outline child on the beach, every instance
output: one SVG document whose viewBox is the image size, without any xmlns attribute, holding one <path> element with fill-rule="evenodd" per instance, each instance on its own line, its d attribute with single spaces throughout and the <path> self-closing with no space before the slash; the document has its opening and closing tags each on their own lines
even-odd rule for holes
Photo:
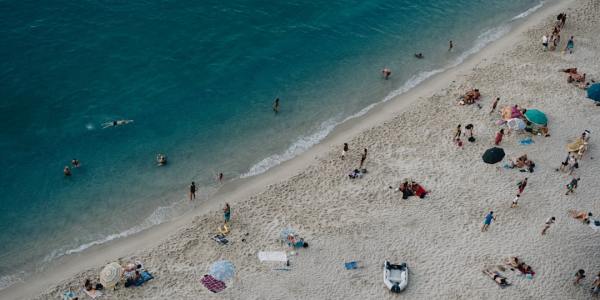
<svg viewBox="0 0 600 300">
<path fill-rule="evenodd" d="M 570 193 L 574 193 L 575 189 L 577 188 L 578 182 L 581 179 L 579 178 L 573 178 L 569 184 L 567 184 L 567 191 L 565 195 L 569 195 Z"/>
</svg>

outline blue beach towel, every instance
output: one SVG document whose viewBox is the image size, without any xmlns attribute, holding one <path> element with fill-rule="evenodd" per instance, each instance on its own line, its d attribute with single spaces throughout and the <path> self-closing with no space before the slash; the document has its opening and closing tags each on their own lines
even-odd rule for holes
<svg viewBox="0 0 600 300">
<path fill-rule="evenodd" d="M 149 272 L 145 271 L 144 271 L 140 274 L 140 278 L 133 284 L 136 286 L 140 286 L 146 282 L 154 278 Z"/>
<path fill-rule="evenodd" d="M 357 269 L 358 267 L 358 263 L 357 261 L 354 261 L 350 262 L 344 263 L 346 269 L 348 270 Z"/>
<path fill-rule="evenodd" d="M 535 142 L 530 138 L 526 138 L 526 139 L 521 140 L 520 139 L 519 144 L 524 145 L 529 145 Z"/>
</svg>

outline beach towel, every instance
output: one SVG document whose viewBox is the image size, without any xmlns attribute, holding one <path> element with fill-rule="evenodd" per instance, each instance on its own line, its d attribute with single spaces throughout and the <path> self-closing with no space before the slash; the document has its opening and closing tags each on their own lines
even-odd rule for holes
<svg viewBox="0 0 600 300">
<path fill-rule="evenodd" d="M 136 281 L 134 283 L 135 286 L 140 286 L 144 284 L 146 282 L 154 278 L 149 272 L 145 271 L 144 271 L 140 274 L 140 278 Z"/>
<path fill-rule="evenodd" d="M 89 291 L 85 289 L 83 289 L 81 290 L 91 298 L 94 299 L 98 298 L 102 296 L 102 292 L 101 292 L 97 290 L 93 290 Z"/>
<path fill-rule="evenodd" d="M 260 261 L 274 261 L 285 262 L 288 260 L 286 252 L 280 251 L 273 251 L 269 252 L 265 251 L 261 251 L 258 253 L 258 257 Z"/>
<path fill-rule="evenodd" d="M 204 277 L 200 280 L 203 285 L 209 290 L 214 293 L 217 293 L 224 290 L 226 287 L 225 283 L 216 279 L 210 275 L 204 275 Z"/>
<path fill-rule="evenodd" d="M 530 138 L 525 138 L 527 139 L 523 139 L 519 141 L 519 144 L 524 145 L 529 145 L 535 142 Z"/>
<path fill-rule="evenodd" d="M 220 234 L 219 235 L 215 235 L 212 239 L 222 245 L 226 245 L 228 242 L 224 235 Z"/>
<path fill-rule="evenodd" d="M 63 300 L 71 300 L 76 298 L 77 297 L 75 293 L 72 291 L 68 291 L 63 294 Z"/>
<path fill-rule="evenodd" d="M 351 270 L 356 269 L 360 266 L 358 266 L 358 261 L 350 261 L 352 262 L 348 262 L 344 263 L 344 265 L 347 270 Z"/>
</svg>

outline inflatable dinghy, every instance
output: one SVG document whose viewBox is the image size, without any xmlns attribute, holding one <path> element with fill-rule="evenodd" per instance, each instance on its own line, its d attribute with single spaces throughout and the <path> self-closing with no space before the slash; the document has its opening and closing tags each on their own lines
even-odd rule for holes
<svg viewBox="0 0 600 300">
<path fill-rule="evenodd" d="M 383 273 L 383 277 L 384 283 L 389 290 L 395 293 L 398 293 L 402 291 L 406 288 L 408 281 L 408 266 L 404 263 L 397 265 L 389 263 L 386 259 L 384 264 Z"/>
</svg>

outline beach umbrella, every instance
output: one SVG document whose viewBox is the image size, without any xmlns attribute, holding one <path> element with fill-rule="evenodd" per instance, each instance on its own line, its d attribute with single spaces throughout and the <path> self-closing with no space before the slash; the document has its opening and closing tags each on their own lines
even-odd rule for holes
<svg viewBox="0 0 600 300">
<path fill-rule="evenodd" d="M 504 158 L 505 154 L 504 150 L 502 148 L 494 147 L 485 151 L 482 157 L 483 161 L 489 164 L 494 164 L 501 161 Z"/>
<path fill-rule="evenodd" d="M 595 101 L 600 102 L 600 83 L 595 83 L 588 87 L 587 92 L 588 98 L 589 98 Z"/>
<path fill-rule="evenodd" d="M 235 273 L 235 267 L 232 262 L 226 260 L 222 260 L 216 262 L 212 264 L 209 271 L 209 275 L 218 280 L 223 282 L 227 281 L 233 277 Z"/>
<path fill-rule="evenodd" d="M 525 118 L 532 123 L 537 124 L 535 125 L 543 126 L 547 125 L 547 118 L 545 114 L 539 110 L 535 109 L 528 109 L 525 113 Z"/>
<path fill-rule="evenodd" d="M 507 126 L 512 130 L 521 130 L 525 129 L 526 125 L 524 121 L 522 119 L 516 118 L 514 118 L 507 121 Z"/>
<path fill-rule="evenodd" d="M 104 287 L 109 288 L 114 288 L 115 286 L 120 280 L 123 270 L 123 269 L 117 262 L 112 262 L 104 267 L 100 273 L 100 282 Z"/>
</svg>

